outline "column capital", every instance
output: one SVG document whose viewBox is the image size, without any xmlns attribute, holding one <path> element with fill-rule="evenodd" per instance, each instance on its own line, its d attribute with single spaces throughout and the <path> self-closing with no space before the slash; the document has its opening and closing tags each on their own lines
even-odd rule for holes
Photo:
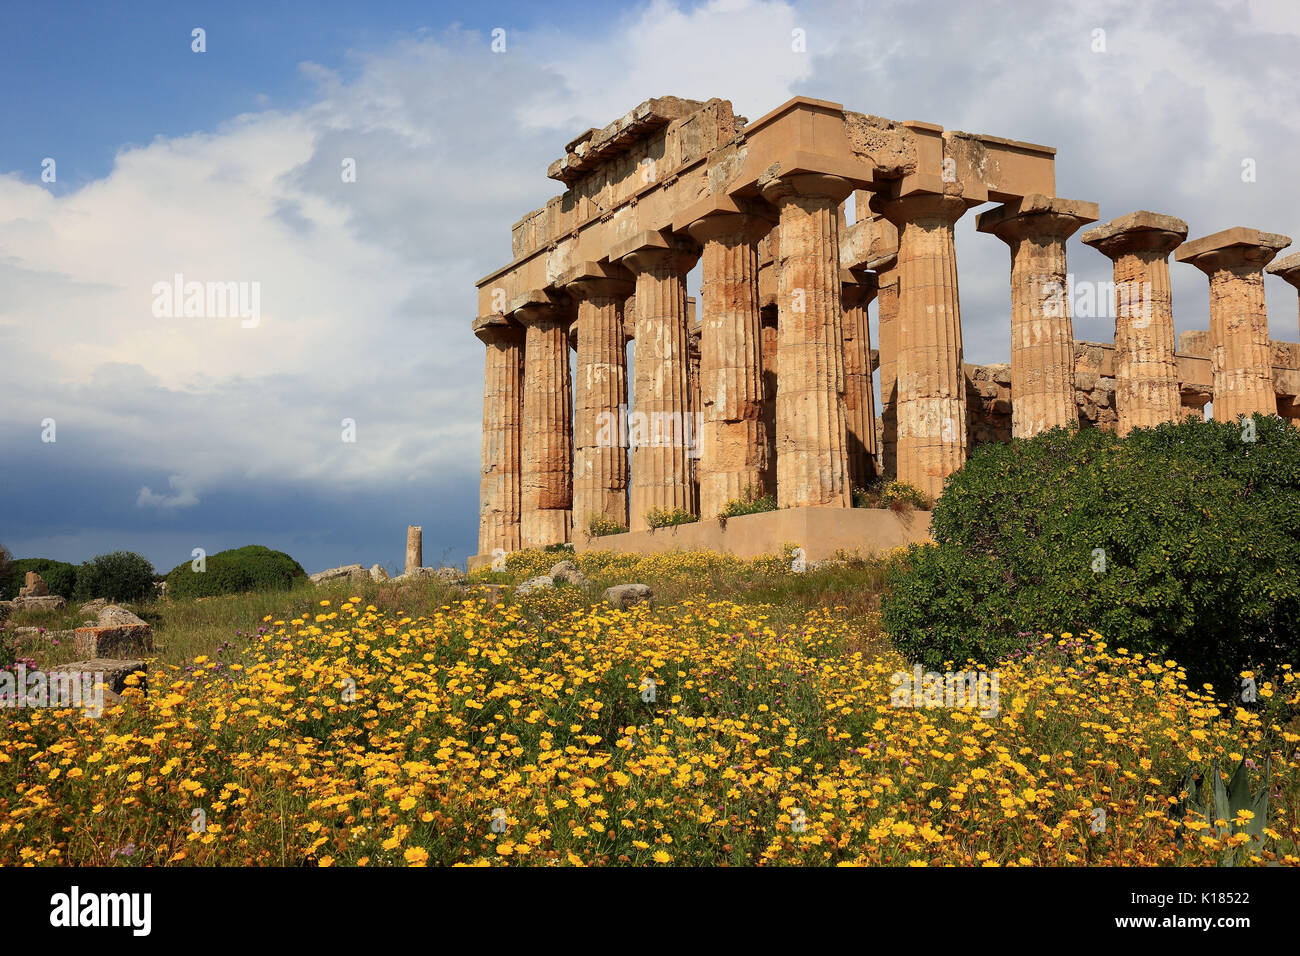
<svg viewBox="0 0 1300 956">
<path fill-rule="evenodd" d="M 1166 257 L 1186 239 L 1188 228 L 1185 221 L 1172 216 L 1141 210 L 1117 218 L 1086 231 L 1081 237 L 1082 242 L 1095 248 L 1104 255 L 1113 260 L 1122 255 L 1137 252 L 1147 252 Z"/>
<path fill-rule="evenodd" d="M 843 177 L 822 173 L 797 173 L 786 175 L 764 173 L 758 180 L 759 191 L 766 201 L 779 208 L 784 203 L 800 198 L 820 198 L 840 203 L 857 188 L 855 183 Z"/>
<path fill-rule="evenodd" d="M 901 197 L 888 197 L 879 193 L 875 194 L 869 204 L 871 211 L 884 218 L 897 227 L 910 223 L 926 220 L 941 221 L 951 226 L 970 208 L 980 203 L 955 195 L 925 191 L 917 191 Z"/>
<path fill-rule="evenodd" d="M 875 297 L 878 290 L 878 279 L 875 273 L 864 270 L 855 270 L 841 269 L 841 299 L 843 308 L 847 309 L 867 306 Z"/>
<path fill-rule="evenodd" d="M 508 317 L 523 326 L 541 322 L 567 322 L 570 318 L 571 304 L 565 295 L 547 288 L 527 291 L 517 296 L 510 303 Z"/>
<path fill-rule="evenodd" d="M 1300 252 L 1296 252 L 1274 262 L 1265 269 L 1267 273 L 1275 275 L 1300 290 Z"/>
<path fill-rule="evenodd" d="M 667 269 L 675 273 L 684 274 L 694 266 L 700 255 L 698 245 L 691 240 L 676 233 L 665 236 L 661 231 L 644 231 L 616 244 L 610 249 L 609 258 L 610 262 L 618 262 L 636 274 L 655 269 Z"/>
<path fill-rule="evenodd" d="M 773 220 L 767 216 L 743 212 L 720 212 L 695 219 L 684 230 L 697 242 L 702 245 L 708 241 L 736 237 L 741 241 L 752 244 L 756 243 L 776 225 Z"/>
<path fill-rule="evenodd" d="M 471 326 L 473 334 L 486 344 L 512 341 L 522 335 L 523 329 L 516 323 L 500 313 L 492 313 L 474 318 Z"/>
<path fill-rule="evenodd" d="M 635 277 L 627 267 L 612 263 L 586 261 L 579 264 L 556 278 L 556 284 L 576 300 L 582 301 L 600 297 L 625 298 L 633 294 L 635 287 Z"/>
<path fill-rule="evenodd" d="M 1247 268 L 1251 270 L 1261 269 L 1274 259 L 1277 253 L 1291 243 L 1291 238 L 1280 234 L 1268 233 L 1246 227 L 1233 227 L 1183 244 L 1173 253 L 1176 261 L 1189 263 L 1208 275 L 1222 269 Z"/>
<path fill-rule="evenodd" d="M 1098 220 L 1099 209 L 1096 203 L 1032 194 L 982 213 L 977 218 L 977 231 L 990 233 L 1010 244 L 1027 238 L 1064 240 L 1084 225 Z"/>
</svg>

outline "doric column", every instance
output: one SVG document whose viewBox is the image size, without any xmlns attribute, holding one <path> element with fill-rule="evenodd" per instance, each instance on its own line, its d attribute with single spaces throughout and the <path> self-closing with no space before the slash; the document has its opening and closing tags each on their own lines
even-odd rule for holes
<svg viewBox="0 0 1300 956">
<path fill-rule="evenodd" d="M 1185 243 L 1175 251 L 1175 260 L 1192 264 L 1209 276 L 1214 420 L 1229 421 L 1256 413 L 1276 415 L 1277 407 L 1272 378 L 1272 353 L 1266 310 L 1262 270 L 1282 248 L 1290 244 L 1291 238 L 1243 227 L 1236 227 Z"/>
<path fill-rule="evenodd" d="M 877 291 L 875 273 L 860 271 L 852 274 L 855 281 L 843 281 L 841 293 L 844 311 L 843 348 L 845 379 L 844 399 L 849 470 L 851 485 L 855 488 L 864 488 L 876 478 L 876 456 L 875 407 L 873 389 L 868 308 Z"/>
<path fill-rule="evenodd" d="M 873 200 L 873 205 L 899 228 L 897 267 L 899 287 L 896 327 L 897 385 L 897 478 L 936 498 L 941 494 L 946 477 L 963 466 L 966 456 L 966 403 L 958 285 L 953 225 L 967 209 L 967 202 L 958 197 L 920 191 L 902 198 Z"/>
<path fill-rule="evenodd" d="M 798 174 L 761 181 L 763 197 L 779 209 L 778 284 L 777 496 L 780 507 L 829 506 L 852 507 L 844 410 L 843 326 L 838 239 L 838 205 L 852 190 L 852 183 L 839 177 L 819 174 Z"/>
<path fill-rule="evenodd" d="M 691 487 L 691 511 L 699 515 L 701 466 L 700 457 L 700 437 L 702 414 L 701 379 L 701 353 L 702 325 L 696 314 L 696 302 L 688 296 L 688 398 L 689 424 L 685 431 L 688 441 L 688 459 Z"/>
<path fill-rule="evenodd" d="M 577 302 L 572 522 L 574 533 L 585 531 L 592 517 L 603 516 L 622 526 L 628 527 L 628 462 L 625 434 L 627 396 L 626 339 L 624 320 L 624 302 L 635 288 L 631 275 L 619 268 L 588 262 L 562 277 L 561 285 Z"/>
<path fill-rule="evenodd" d="M 524 330 L 501 315 L 485 315 L 474 320 L 473 331 L 486 347 L 481 456 L 479 554 L 491 554 L 497 547 L 509 552 L 521 547 L 521 431 L 523 408 Z M 412 556 L 410 534 L 408 529 L 407 564 L 409 568 Z"/>
<path fill-rule="evenodd" d="M 1265 271 L 1271 274 L 1276 275 L 1294 287 L 1300 292 L 1300 253 L 1293 253 L 1271 264 Z"/>
<path fill-rule="evenodd" d="M 993 234 L 1007 243 L 1011 251 L 1011 388 L 1013 437 L 1028 437 L 1058 426 L 1078 426 L 1078 411 L 1075 399 L 1072 315 L 1068 294 L 1069 280 L 1066 258 L 1066 240 L 1083 225 L 1097 220 L 1098 204 L 1033 195 L 978 215 L 977 230 Z"/>
<path fill-rule="evenodd" d="M 877 281 L 877 294 L 878 336 L 882 432 L 881 467 L 883 478 L 892 479 L 897 478 L 897 356 L 898 352 L 897 331 L 899 288 L 896 254 L 874 265 Z"/>
<path fill-rule="evenodd" d="M 521 544 L 525 549 L 570 541 L 572 490 L 572 399 L 567 332 L 571 317 L 559 307 L 533 298 L 512 314 L 526 328 L 522 439 Z"/>
<path fill-rule="evenodd" d="M 767 433 L 763 415 L 763 378 L 762 333 L 759 299 L 757 241 L 771 229 L 770 220 L 735 212 L 701 218 L 688 227 L 691 236 L 702 244 L 700 367 L 700 400 L 701 424 L 699 470 L 699 514 L 708 519 L 718 514 L 730 500 L 742 497 L 748 489 L 761 494 L 767 462 Z"/>
<path fill-rule="evenodd" d="M 689 411 L 686 276 L 698 257 L 698 250 L 686 243 L 668 240 L 658 233 L 643 233 L 611 252 L 635 274 L 636 317 L 634 363 L 633 409 L 629 427 L 631 451 L 630 530 L 647 530 L 646 513 L 653 508 L 694 510 L 686 432 Z"/>
<path fill-rule="evenodd" d="M 1087 231 L 1080 238 L 1113 261 L 1116 308 L 1114 344 L 1118 433 L 1125 436 L 1134 428 L 1154 427 L 1162 422 L 1177 422 L 1183 417 L 1175 351 L 1175 336 L 1168 254 L 1186 238 L 1187 226 L 1181 219 L 1140 210 Z"/>
<path fill-rule="evenodd" d="M 408 526 L 405 562 L 405 574 L 422 567 L 422 526 Z M 515 418 L 516 424 L 519 419 L 517 413 Z"/>
</svg>

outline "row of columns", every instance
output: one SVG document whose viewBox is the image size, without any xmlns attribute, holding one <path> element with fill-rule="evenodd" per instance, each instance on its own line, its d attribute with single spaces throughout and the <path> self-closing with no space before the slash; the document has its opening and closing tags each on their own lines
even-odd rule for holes
<svg viewBox="0 0 1300 956">
<path fill-rule="evenodd" d="M 778 221 L 775 416 L 766 405 L 763 376 L 772 362 L 760 313 L 757 243 L 774 225 L 765 211 L 716 212 L 690 224 L 683 234 L 644 233 L 610 252 L 611 265 L 587 263 L 563 279 L 563 289 L 576 304 L 576 382 L 569 383 L 567 311 L 543 292 L 522 296 L 509 315 L 478 319 L 474 330 L 486 345 L 480 552 L 569 541 L 595 514 L 640 531 L 651 508 L 678 509 L 712 517 L 730 500 L 766 487 L 774 447 L 778 506 L 851 506 L 852 491 L 875 477 L 878 451 L 884 472 L 936 497 L 967 456 L 966 400 L 954 229 L 971 203 L 959 196 L 927 192 L 871 199 L 871 209 L 898 229 L 897 252 L 852 275 L 842 274 L 839 256 L 839 205 L 854 187 L 851 181 L 823 174 L 799 174 L 759 184 Z M 1210 276 L 1216 418 L 1276 410 L 1261 273 L 1289 238 L 1237 228 L 1188 244 L 1182 220 L 1142 211 L 1089 230 L 1081 239 L 1113 260 L 1116 295 L 1116 391 L 1120 433 L 1177 419 L 1181 413 L 1168 266 L 1171 250 Z M 1005 241 L 1011 253 L 1013 437 L 1078 423 L 1066 242 L 1081 226 L 1097 221 L 1097 204 L 1031 195 L 979 215 L 976 227 Z M 623 440 L 627 394 L 625 301 L 635 297 L 633 392 L 644 432 L 630 453 Z M 877 297 L 884 448 L 877 449 L 867 305 Z M 692 366 L 685 277 L 698 260 L 703 272 L 697 370 Z M 699 460 L 693 469 L 686 431 L 691 410 L 700 412 Z M 1269 269 L 1300 288 L 1300 256 Z"/>
</svg>

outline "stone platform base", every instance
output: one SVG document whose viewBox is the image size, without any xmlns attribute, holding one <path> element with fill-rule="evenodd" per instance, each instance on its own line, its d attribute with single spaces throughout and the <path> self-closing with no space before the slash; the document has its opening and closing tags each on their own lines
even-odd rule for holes
<svg viewBox="0 0 1300 956">
<path fill-rule="evenodd" d="M 708 550 L 729 553 L 745 559 L 774 554 L 786 543 L 803 548 L 805 561 L 822 561 L 841 551 L 865 556 L 929 540 L 930 511 L 917 510 L 903 515 L 886 509 L 808 507 L 779 510 L 729 518 L 724 528 L 716 518 L 680 526 L 592 538 L 579 537 L 574 543 L 574 552 L 605 551 L 648 554 L 682 550 Z M 492 555 L 475 555 L 468 560 L 470 571 L 491 563 Z"/>
</svg>

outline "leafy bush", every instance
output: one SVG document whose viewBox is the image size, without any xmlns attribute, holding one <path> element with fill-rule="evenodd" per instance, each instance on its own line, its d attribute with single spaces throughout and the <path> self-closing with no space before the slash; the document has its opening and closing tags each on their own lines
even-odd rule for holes
<svg viewBox="0 0 1300 956">
<path fill-rule="evenodd" d="M 154 568 L 146 558 L 133 552 L 119 551 L 97 556 L 82 564 L 77 570 L 73 592 L 76 600 L 88 600 L 96 598 L 106 598 L 116 601 L 137 601 L 150 597 L 154 592 L 153 580 Z"/>
<path fill-rule="evenodd" d="M 36 571 L 46 583 L 51 595 L 71 597 L 74 592 L 77 569 L 75 565 L 66 562 L 41 558 L 28 558 L 9 562 L 8 569 L 0 579 L 0 600 L 11 600 L 17 596 L 20 588 L 25 585 L 25 576 L 28 571 Z"/>
<path fill-rule="evenodd" d="M 857 508 L 885 508 L 904 513 L 917 509 L 931 509 L 934 505 L 933 500 L 909 483 L 896 480 L 874 482 L 866 488 L 854 488 L 853 493 L 853 506 Z"/>
<path fill-rule="evenodd" d="M 645 518 L 650 529 L 655 529 L 680 525 L 697 522 L 699 517 L 680 508 L 670 509 L 653 508 L 646 512 Z"/>
<path fill-rule="evenodd" d="M 305 577 L 305 572 L 295 560 L 285 553 L 256 545 L 223 551 L 206 557 L 204 571 L 193 570 L 193 562 L 183 562 L 167 574 L 167 594 L 173 598 L 190 598 L 225 594 L 288 589 Z"/>
<path fill-rule="evenodd" d="M 932 517 L 931 534 L 937 544 L 911 548 L 907 560 L 891 572 L 882 610 L 884 627 L 902 653 L 931 666 L 972 658 L 988 665 L 1043 633 L 1100 631 L 1116 646 L 1186 665 L 1192 683 L 1210 681 L 1227 693 L 1240 671 L 1254 667 L 1268 671 L 1300 658 L 1300 431 L 1277 417 L 1256 415 L 1252 423 L 1189 421 L 1134 431 L 1125 439 L 1101 430 L 1053 430 L 1030 439 L 981 446 L 964 468 L 950 479 Z"/>
<path fill-rule="evenodd" d="M 627 533 L 628 527 L 619 524 L 607 515 L 601 514 L 588 516 L 586 532 L 589 537 L 600 537 L 615 534 Z"/>
<path fill-rule="evenodd" d="M 759 495 L 752 486 L 747 486 L 742 497 L 729 500 L 717 517 L 724 520 L 731 517 L 773 511 L 777 509 L 777 501 L 774 495 Z"/>
</svg>

